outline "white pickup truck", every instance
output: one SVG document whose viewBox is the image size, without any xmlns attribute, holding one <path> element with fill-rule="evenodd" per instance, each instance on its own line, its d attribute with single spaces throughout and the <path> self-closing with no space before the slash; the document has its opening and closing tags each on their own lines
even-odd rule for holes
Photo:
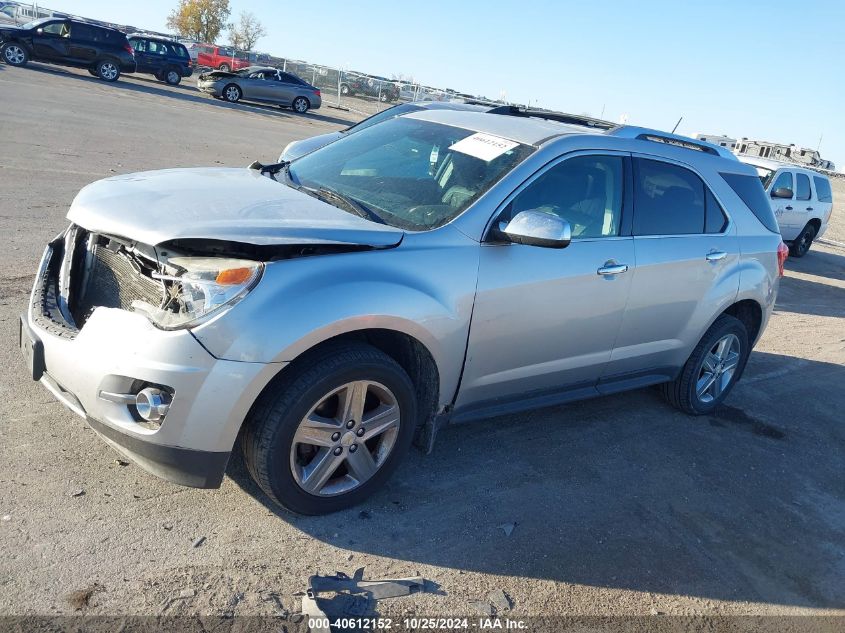
<svg viewBox="0 0 845 633">
<path fill-rule="evenodd" d="M 824 234 L 832 213 L 833 203 L 830 181 L 825 174 L 793 164 L 753 157 L 738 156 L 741 161 L 755 167 L 766 191 L 779 226 L 783 240 L 789 245 L 791 257 L 801 257 L 807 253 L 813 241 Z"/>
</svg>

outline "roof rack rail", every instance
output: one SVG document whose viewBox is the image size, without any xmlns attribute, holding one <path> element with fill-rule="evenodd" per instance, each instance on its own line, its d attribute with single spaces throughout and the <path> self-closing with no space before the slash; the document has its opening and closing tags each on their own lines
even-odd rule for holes
<svg viewBox="0 0 845 633">
<path fill-rule="evenodd" d="M 619 127 L 618 124 L 584 115 L 579 115 L 540 109 L 531 109 L 518 106 L 499 106 L 489 111 L 489 114 L 498 114 L 512 116 L 539 118 L 574 125 L 592 127 L 603 130 L 611 130 Z"/>
<path fill-rule="evenodd" d="M 609 134 L 622 138 L 628 138 L 662 143 L 726 158 L 737 160 L 736 156 L 724 147 L 659 130 L 634 126 L 622 126 L 608 132 Z"/>
</svg>

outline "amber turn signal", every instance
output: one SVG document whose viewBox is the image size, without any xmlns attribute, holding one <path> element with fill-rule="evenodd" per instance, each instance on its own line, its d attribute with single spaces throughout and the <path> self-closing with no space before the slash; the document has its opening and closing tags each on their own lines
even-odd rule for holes
<svg viewBox="0 0 845 633">
<path fill-rule="evenodd" d="M 235 285 L 244 283 L 252 276 L 252 269 L 244 267 L 242 268 L 227 269 L 219 272 L 216 278 L 216 283 L 220 285 Z"/>
</svg>

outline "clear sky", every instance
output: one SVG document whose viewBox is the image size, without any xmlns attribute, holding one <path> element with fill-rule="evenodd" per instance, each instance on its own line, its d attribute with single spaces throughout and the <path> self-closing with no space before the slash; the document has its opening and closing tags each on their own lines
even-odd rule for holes
<svg viewBox="0 0 845 633">
<path fill-rule="evenodd" d="M 836 162 L 838 170 L 845 171 L 845 0 L 701 0 L 579 1 L 421 0 L 414 2 L 375 0 L 288 2 L 276 0 L 229 0 L 235 17 L 242 9 L 254 12 L 270 32 L 255 48 L 277 55 L 387 76 L 402 74 L 428 85 L 497 98 L 504 92 L 508 100 L 577 113 L 586 113 L 617 121 L 625 114 L 629 123 L 671 130 L 681 115 L 679 133 L 693 135 L 700 132 L 771 140 L 816 148 L 821 136 L 821 155 Z M 39 5 L 88 17 L 165 31 L 165 20 L 177 0 L 43 0 Z"/>
</svg>

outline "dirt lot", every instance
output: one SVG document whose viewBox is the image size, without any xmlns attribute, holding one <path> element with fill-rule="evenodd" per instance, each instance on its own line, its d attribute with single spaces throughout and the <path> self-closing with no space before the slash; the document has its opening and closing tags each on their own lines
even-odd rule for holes
<svg viewBox="0 0 845 633">
<path fill-rule="evenodd" d="M 468 615 L 470 602 L 501 588 L 512 599 L 512 615 L 565 614 L 845 614 L 845 250 L 816 245 L 806 258 L 789 262 L 774 316 L 741 381 L 717 417 L 689 418 L 668 407 L 651 389 L 444 430 L 431 457 L 414 452 L 387 487 L 366 505 L 325 518 L 302 518 L 273 510 L 236 461 L 220 490 L 202 491 L 175 486 L 116 460 L 119 456 L 42 388 L 26 379 L 17 347 L 17 325 L 43 245 L 66 225 L 65 213 L 76 191 L 88 182 L 117 173 L 172 166 L 244 165 L 255 159 L 272 160 L 289 140 L 339 128 L 342 114 L 328 108 L 304 117 L 271 108 L 223 104 L 200 96 L 192 89 L 131 78 L 110 86 L 77 72 L 37 66 L 16 70 L 0 64 L 0 269 L 0 363 L 4 368 L 0 396 L 0 614 L 272 614 L 300 608 L 294 593 L 305 588 L 309 575 L 365 567 L 366 577 L 424 575 L 438 591 L 378 603 L 380 614 Z M 845 211 L 840 209 L 831 238 L 845 234 Z M 72 591 L 93 589 L 87 605 Z"/>
</svg>

